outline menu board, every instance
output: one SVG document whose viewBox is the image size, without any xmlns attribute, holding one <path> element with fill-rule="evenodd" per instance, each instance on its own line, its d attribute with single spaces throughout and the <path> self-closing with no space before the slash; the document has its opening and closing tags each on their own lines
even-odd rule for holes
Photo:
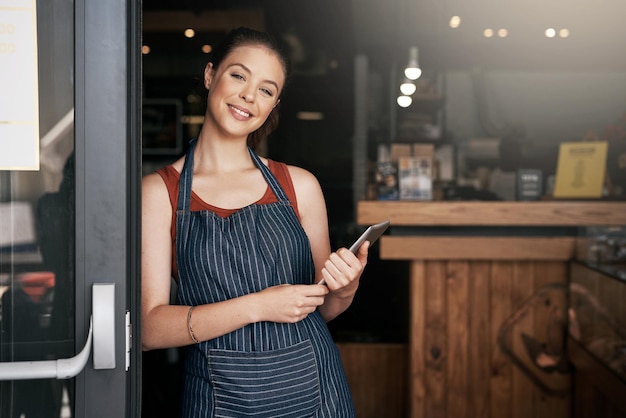
<svg viewBox="0 0 626 418">
<path fill-rule="evenodd" d="M 1 86 L 0 91 L 0 170 L 39 170 L 39 114 L 37 52 L 36 0 L 0 0 L 0 82 Z"/>
</svg>

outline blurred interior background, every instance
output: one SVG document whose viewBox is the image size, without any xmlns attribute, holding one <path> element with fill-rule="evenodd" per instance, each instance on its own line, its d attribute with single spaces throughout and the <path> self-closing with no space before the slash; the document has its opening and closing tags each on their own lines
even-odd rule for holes
<svg viewBox="0 0 626 418">
<path fill-rule="evenodd" d="M 545 180 L 556 172 L 559 143 L 589 139 L 608 139 L 626 130 L 626 25 L 622 24 L 626 6 L 622 0 L 529 0 L 522 2 L 442 0 L 316 0 L 207 1 L 199 0 L 143 0 L 144 173 L 177 159 L 187 142 L 198 133 L 204 110 L 204 93 L 199 83 L 211 46 L 233 27 L 247 26 L 276 33 L 291 46 L 294 76 L 281 101 L 281 125 L 261 150 L 267 157 L 307 168 L 318 177 L 326 195 L 333 248 L 349 244 L 364 227 L 355 224 L 356 201 L 373 198 L 368 187 L 381 145 L 418 142 L 430 144 L 449 160 L 439 174 L 447 199 L 515 200 L 508 174 L 520 169 L 540 169 Z M 378 260 L 375 246 L 356 301 L 349 311 L 329 325 L 337 341 L 406 343 L 409 317 L 407 263 Z M 413 48 L 416 52 L 422 73 L 408 107 L 398 106 L 399 87 Z M 163 144 L 151 137 L 152 113 L 171 112 L 177 134 Z"/>
</svg>

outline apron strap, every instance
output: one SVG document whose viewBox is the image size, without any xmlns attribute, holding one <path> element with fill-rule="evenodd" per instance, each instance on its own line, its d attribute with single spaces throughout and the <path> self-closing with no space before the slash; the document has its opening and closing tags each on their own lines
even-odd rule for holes
<svg viewBox="0 0 626 418">
<path fill-rule="evenodd" d="M 284 190 L 274 175 L 264 163 L 261 160 L 258 156 L 252 149 L 253 148 L 248 147 L 249 152 L 253 160 L 262 173 L 266 181 L 269 185 L 272 190 L 277 197 L 279 201 L 284 202 L 290 202 Z"/>
<path fill-rule="evenodd" d="M 177 209 L 179 211 L 189 211 L 190 207 L 190 203 L 192 184 L 193 165 L 194 151 L 197 140 L 195 138 L 190 141 L 188 150 L 187 151 L 183 168 L 181 173 Z"/>
</svg>

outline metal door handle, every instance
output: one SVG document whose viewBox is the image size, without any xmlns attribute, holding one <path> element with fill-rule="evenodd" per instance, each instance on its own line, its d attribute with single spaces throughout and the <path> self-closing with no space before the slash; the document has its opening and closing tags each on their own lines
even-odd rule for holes
<svg viewBox="0 0 626 418">
<path fill-rule="evenodd" d="M 47 379 L 51 378 L 62 379 L 72 378 L 80 373 L 86 364 L 90 354 L 92 339 L 92 322 L 90 319 L 90 326 L 86 344 L 79 354 L 71 358 L 45 361 L 38 361 L 4 362 L 0 363 L 0 380 L 17 380 L 40 379 Z"/>
<path fill-rule="evenodd" d="M 92 286 L 92 295 L 93 337 L 93 359 L 94 369 L 115 369 L 115 284 L 107 284 L 97 283 Z"/>
<path fill-rule="evenodd" d="M 48 379 L 52 378 L 61 379 L 66 379 L 74 377 L 80 373 L 88 362 L 93 340 L 94 356 L 94 369 L 110 369 L 115 367 L 114 349 L 115 345 L 114 330 L 115 311 L 114 306 L 114 284 L 94 284 L 92 288 L 93 295 L 92 312 L 87 340 L 84 347 L 76 356 L 65 359 L 38 361 L 0 362 L 0 380 L 15 380 Z M 94 339 L 94 321 L 96 329 L 96 339 Z"/>
</svg>

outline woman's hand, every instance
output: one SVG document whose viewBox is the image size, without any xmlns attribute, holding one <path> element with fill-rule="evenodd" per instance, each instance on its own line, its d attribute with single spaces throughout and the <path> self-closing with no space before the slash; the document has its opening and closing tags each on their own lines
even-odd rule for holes
<svg viewBox="0 0 626 418">
<path fill-rule="evenodd" d="M 259 292 L 258 295 L 261 296 L 259 310 L 260 314 L 259 321 L 269 321 L 283 323 L 294 323 L 300 321 L 313 312 L 325 302 L 325 297 L 329 292 L 328 287 L 321 285 L 286 285 L 273 286 Z"/>
<path fill-rule="evenodd" d="M 353 297 L 358 287 L 360 278 L 367 263 L 369 241 L 366 241 L 359 249 L 356 256 L 351 251 L 346 248 L 341 248 L 331 254 L 324 264 L 321 272 L 324 282 L 331 292 L 332 296 L 344 299 Z"/>
</svg>

